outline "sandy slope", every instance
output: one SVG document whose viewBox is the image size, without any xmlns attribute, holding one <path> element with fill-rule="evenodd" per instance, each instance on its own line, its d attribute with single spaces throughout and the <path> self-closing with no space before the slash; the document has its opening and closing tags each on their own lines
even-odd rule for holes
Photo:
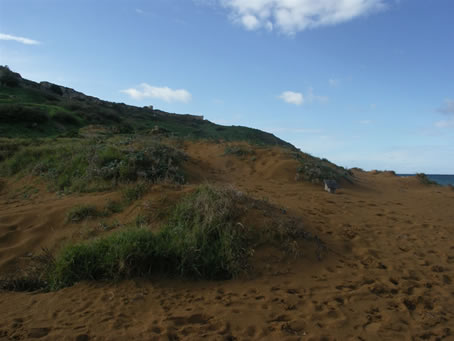
<svg viewBox="0 0 454 341">
<path fill-rule="evenodd" d="M 397 177 L 384 173 L 377 174 L 357 172 L 357 185 L 344 185 L 337 195 L 329 195 L 318 186 L 293 181 L 297 163 L 280 150 L 258 149 L 255 160 L 222 156 L 223 145 L 198 143 L 188 146 L 187 151 L 192 158 L 188 165 L 191 183 L 208 181 L 230 183 L 255 198 L 264 199 L 287 210 L 288 214 L 299 217 L 309 230 L 317 233 L 326 243 L 331 251 L 320 262 L 309 253 L 296 261 L 283 262 L 269 250 L 265 251 L 266 271 L 242 279 L 218 282 L 173 280 L 160 278 L 128 281 L 116 284 L 84 283 L 53 293 L 22 293 L 0 292 L 0 339 L 99 340 L 196 340 L 203 338 L 217 340 L 422 340 L 454 339 L 454 243 L 452 237 L 454 230 L 454 191 L 446 188 L 419 185 L 415 179 Z M 91 227 L 64 223 L 66 210 L 80 202 L 91 202 L 98 204 L 119 194 L 112 193 L 59 198 L 43 191 L 31 199 L 12 199 L 5 190 L 0 197 L 0 272 L 26 262 L 27 253 L 38 252 L 43 245 L 53 249 L 66 240 L 84 238 L 82 231 Z M 146 197 L 149 201 L 168 205 L 194 186 L 190 185 L 180 188 L 158 186 Z M 122 221 L 130 221 L 141 207 L 139 202 L 116 218 Z"/>
</svg>

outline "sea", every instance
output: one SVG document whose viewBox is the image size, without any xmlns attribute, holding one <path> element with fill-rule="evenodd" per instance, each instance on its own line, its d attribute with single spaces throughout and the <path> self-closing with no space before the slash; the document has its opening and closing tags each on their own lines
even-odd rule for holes
<svg viewBox="0 0 454 341">
<path fill-rule="evenodd" d="M 426 174 L 429 179 L 436 182 L 441 185 L 445 186 L 452 185 L 454 186 L 454 175 L 446 175 L 430 174 Z M 397 174 L 400 176 L 413 176 L 416 174 Z"/>
</svg>

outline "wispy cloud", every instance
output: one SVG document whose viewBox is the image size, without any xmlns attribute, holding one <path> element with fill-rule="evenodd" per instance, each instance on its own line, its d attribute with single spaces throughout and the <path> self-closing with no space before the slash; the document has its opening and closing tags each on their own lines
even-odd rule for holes
<svg viewBox="0 0 454 341">
<path fill-rule="evenodd" d="M 442 105 L 438 110 L 440 112 L 444 114 L 453 115 L 454 115 L 454 100 L 448 99 L 446 99 Z"/>
<path fill-rule="evenodd" d="M 446 99 L 442 105 L 437 109 L 437 111 L 449 117 L 446 119 L 440 120 L 434 123 L 434 127 L 441 129 L 454 127 L 454 100 L 450 99 Z"/>
<path fill-rule="evenodd" d="M 372 120 L 362 120 L 358 122 L 362 125 L 368 125 L 372 124 Z"/>
<path fill-rule="evenodd" d="M 254 30 L 262 28 L 270 30 L 276 28 L 280 31 L 286 34 L 293 34 L 308 29 L 338 24 L 352 20 L 387 8 L 386 0 L 345 0 L 341 1 L 329 0 L 217 0 L 216 2 L 229 11 L 229 14 L 233 21 L 240 24 L 249 30 Z M 214 0 L 194 0 L 198 3 L 206 3 L 213 6 Z"/>
<path fill-rule="evenodd" d="M 307 93 L 306 98 L 307 102 L 316 102 L 325 103 L 328 101 L 328 97 L 326 96 L 316 95 L 313 90 L 313 88 L 309 88 Z"/>
<path fill-rule="evenodd" d="M 192 95 L 188 91 L 184 89 L 177 89 L 175 90 L 168 87 L 160 87 L 152 86 L 146 83 L 142 83 L 136 88 L 131 88 L 120 91 L 126 94 L 132 98 L 136 100 L 141 100 L 145 98 L 149 98 L 158 99 L 168 102 L 188 102 L 192 99 Z"/>
<path fill-rule="evenodd" d="M 338 79 L 329 79 L 329 81 L 328 82 L 331 87 L 336 87 L 340 85 L 340 80 Z"/>
<path fill-rule="evenodd" d="M 285 91 L 278 97 L 280 98 L 285 102 L 290 104 L 299 105 L 303 104 L 304 100 L 303 94 L 298 92 L 289 91 Z"/>
<path fill-rule="evenodd" d="M 23 44 L 30 45 L 37 45 L 41 42 L 31 39 L 17 36 L 1 33 L 0 34 L 0 40 L 15 41 Z"/>
<path fill-rule="evenodd" d="M 434 123 L 435 127 L 440 128 L 445 128 L 454 127 L 454 117 L 453 119 L 445 120 L 441 120 Z"/>
</svg>

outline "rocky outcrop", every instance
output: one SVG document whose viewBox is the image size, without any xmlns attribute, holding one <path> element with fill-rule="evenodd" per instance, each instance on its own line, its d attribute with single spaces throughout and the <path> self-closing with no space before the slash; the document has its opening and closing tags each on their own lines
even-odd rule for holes
<svg viewBox="0 0 454 341">
<path fill-rule="evenodd" d="M 55 84 L 45 81 L 39 83 L 40 88 L 46 91 L 50 91 L 67 99 L 72 100 L 87 101 L 92 102 L 98 104 L 104 102 L 97 98 L 96 97 L 88 96 L 71 88 L 69 88 Z"/>
<path fill-rule="evenodd" d="M 13 87 L 17 86 L 21 83 L 22 79 L 21 75 L 18 73 L 12 71 L 6 66 L 0 66 L 0 86 L 6 86 Z"/>
</svg>

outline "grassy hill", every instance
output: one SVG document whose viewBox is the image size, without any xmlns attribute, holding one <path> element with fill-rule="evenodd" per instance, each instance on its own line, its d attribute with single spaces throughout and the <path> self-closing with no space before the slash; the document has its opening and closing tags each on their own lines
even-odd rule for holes
<svg viewBox="0 0 454 341">
<path fill-rule="evenodd" d="M 239 126 L 221 126 L 193 115 L 176 115 L 157 110 L 104 101 L 97 98 L 85 95 L 72 89 L 46 82 L 38 83 L 23 79 L 18 73 L 14 73 L 6 67 L 0 67 L 0 136 L 7 137 L 40 137 L 77 136 L 81 128 L 91 125 L 102 126 L 107 132 L 124 134 L 139 133 L 145 133 L 156 127 L 155 132 L 188 139 L 205 139 L 229 141 L 245 141 L 253 144 L 271 146 L 280 146 L 294 149 L 292 145 L 276 137 L 272 134 L 255 129 Z"/>
</svg>

